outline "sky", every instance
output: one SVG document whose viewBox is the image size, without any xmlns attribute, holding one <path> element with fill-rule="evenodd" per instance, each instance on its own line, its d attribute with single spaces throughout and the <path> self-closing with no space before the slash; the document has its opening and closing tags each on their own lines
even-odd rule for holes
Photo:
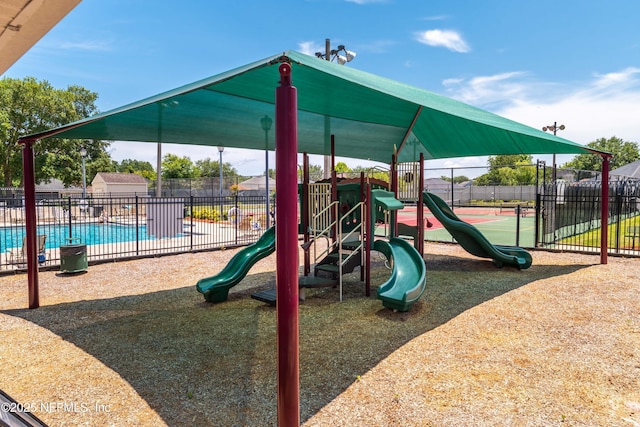
<svg viewBox="0 0 640 427">
<path fill-rule="evenodd" d="M 97 108 L 103 112 L 291 49 L 311 55 L 325 48 L 325 39 L 330 39 L 332 48 L 343 45 L 357 56 L 345 65 L 444 95 L 536 128 L 555 124 L 566 126 L 558 135 L 581 144 L 614 136 L 640 144 L 640 27 L 636 19 L 640 14 L 639 0 L 544 0 L 530 1 L 492 0 L 282 0 L 275 2 L 260 0 L 227 1 L 189 0 L 178 2 L 163 0 L 84 0 L 2 76 L 17 78 L 32 76 L 60 88 L 78 84 L 98 94 Z M 264 152 L 225 148 L 222 162 L 231 163 L 241 175 L 259 175 L 265 168 Z M 155 143 L 114 142 L 108 150 L 114 160 L 132 159 L 145 160 L 156 166 L 157 152 Z M 162 144 L 162 152 L 185 156 L 194 161 L 206 158 L 219 159 L 216 147 Z M 472 157 L 428 161 L 427 168 L 485 166 L 487 158 Z M 338 158 L 351 167 L 374 165 L 363 160 Z M 551 163 L 550 155 L 534 155 L 534 159 Z M 559 155 L 556 161 L 560 165 L 574 156 Z M 322 157 L 312 156 L 311 163 L 322 165 Z M 275 155 L 270 153 L 270 167 L 275 166 Z"/>
</svg>

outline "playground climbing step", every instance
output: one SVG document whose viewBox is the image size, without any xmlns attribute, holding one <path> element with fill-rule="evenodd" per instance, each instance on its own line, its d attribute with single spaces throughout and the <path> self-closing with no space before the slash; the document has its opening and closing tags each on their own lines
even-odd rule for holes
<svg viewBox="0 0 640 427">
<path fill-rule="evenodd" d="M 359 240 L 349 240 L 347 241 L 343 241 L 342 244 L 342 248 L 346 250 L 350 250 L 352 251 L 356 250 L 360 246 L 362 242 Z"/>
<path fill-rule="evenodd" d="M 251 298 L 271 305 L 274 306 L 276 305 L 276 288 L 257 292 L 251 295 Z"/>
<path fill-rule="evenodd" d="M 324 274 L 329 276 L 332 279 L 337 279 L 340 273 L 339 260 L 339 256 L 338 252 L 333 252 L 329 254 L 317 264 L 314 269 L 314 275 L 320 277 Z M 359 251 L 358 251 L 343 253 L 342 256 L 342 274 L 345 274 L 353 272 L 355 268 L 361 264 L 361 259 Z"/>
<path fill-rule="evenodd" d="M 338 284 L 336 280 L 326 278 L 311 276 L 301 276 L 299 279 L 299 300 L 305 300 L 305 288 L 311 288 L 334 287 Z M 275 306 L 277 297 L 276 288 L 266 290 L 257 292 L 251 295 L 251 298 Z"/>
</svg>

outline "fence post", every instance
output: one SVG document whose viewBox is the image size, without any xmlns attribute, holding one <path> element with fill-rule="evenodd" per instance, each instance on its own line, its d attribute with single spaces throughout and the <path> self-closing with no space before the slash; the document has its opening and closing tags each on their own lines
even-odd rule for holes
<svg viewBox="0 0 640 427">
<path fill-rule="evenodd" d="M 71 196 L 68 196 L 68 217 L 69 221 L 68 232 L 68 236 L 70 240 L 72 237 L 72 213 L 71 209 L 72 207 L 71 200 Z"/>
<path fill-rule="evenodd" d="M 537 189 L 536 193 L 535 212 L 534 235 L 534 247 L 539 247 L 541 242 L 540 241 L 540 232 L 541 202 L 542 200 L 541 195 Z"/>
<path fill-rule="evenodd" d="M 520 224 L 521 210 L 521 206 L 522 205 L 518 204 L 515 211 L 516 215 L 516 229 L 515 246 L 519 246 L 520 234 Z"/>
<path fill-rule="evenodd" d="M 615 197 L 616 199 L 615 207 L 616 211 L 616 219 L 615 223 L 617 224 L 616 228 L 615 245 L 615 251 L 619 253 L 620 245 L 621 226 L 622 212 L 622 197 L 620 193 L 619 188 L 617 188 Z"/>
<path fill-rule="evenodd" d="M 136 216 L 135 214 L 136 232 L 135 230 L 136 236 L 136 255 L 139 255 L 139 245 L 140 241 L 139 234 L 139 203 L 138 196 L 136 193 L 135 198 L 135 208 Z"/>
<path fill-rule="evenodd" d="M 193 195 L 190 195 L 190 203 L 189 210 L 190 224 L 189 229 L 190 227 L 190 250 L 193 250 L 193 235 L 194 231 L 193 210 L 193 205 L 194 207 L 193 199 Z"/>
<path fill-rule="evenodd" d="M 240 216 L 238 213 L 238 194 L 236 193 L 234 197 L 235 201 L 234 200 L 234 205 L 236 214 L 235 229 L 235 245 L 239 244 L 238 243 L 238 228 L 240 220 Z"/>
</svg>

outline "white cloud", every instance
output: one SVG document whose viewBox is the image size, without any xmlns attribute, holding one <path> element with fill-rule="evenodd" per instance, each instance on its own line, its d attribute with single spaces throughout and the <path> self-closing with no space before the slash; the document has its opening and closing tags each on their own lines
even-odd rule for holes
<svg viewBox="0 0 640 427">
<path fill-rule="evenodd" d="M 609 73 L 602 75 L 596 75 L 597 78 L 593 86 L 598 89 L 605 90 L 612 87 L 614 90 L 618 90 L 622 86 L 635 87 L 638 83 L 638 74 L 640 74 L 640 68 L 633 67 L 629 67 L 621 71 Z"/>
<path fill-rule="evenodd" d="M 498 103 L 503 103 L 524 95 L 528 90 L 527 86 L 516 79 L 527 74 L 523 72 L 509 72 L 488 76 L 480 76 L 472 78 L 468 80 L 451 78 L 443 81 L 443 85 L 449 93 L 453 94 L 455 98 L 467 103 L 475 105 L 481 104 L 484 107 Z"/>
<path fill-rule="evenodd" d="M 315 42 L 311 41 L 305 41 L 298 43 L 298 45 L 299 51 L 304 54 L 311 55 L 315 55 L 315 52 L 324 52 L 325 48 L 324 44 L 322 46 Z"/>
<path fill-rule="evenodd" d="M 440 21 L 448 19 L 448 16 L 444 15 L 436 15 L 434 16 L 429 16 L 422 18 L 422 20 L 427 21 Z"/>
<path fill-rule="evenodd" d="M 109 43 L 102 41 L 88 41 L 74 42 L 68 41 L 61 43 L 58 47 L 62 49 L 71 50 L 99 51 L 108 51 L 112 50 L 112 49 Z"/>
<path fill-rule="evenodd" d="M 464 53 L 470 51 L 470 48 L 459 33 L 452 30 L 444 30 L 434 29 L 416 33 L 416 40 L 421 43 L 437 47 L 444 47 L 452 51 Z"/>
<path fill-rule="evenodd" d="M 640 68 L 627 68 L 620 71 L 594 76 L 589 80 L 581 82 L 543 82 L 533 79 L 529 73 L 521 72 L 504 73 L 491 76 L 481 76 L 470 79 L 449 79 L 443 83 L 452 97 L 538 129 L 553 123 L 564 124 L 567 128 L 557 135 L 582 144 L 601 138 L 619 137 L 625 140 L 640 143 L 640 123 L 637 119 L 637 113 L 640 109 Z"/>
</svg>

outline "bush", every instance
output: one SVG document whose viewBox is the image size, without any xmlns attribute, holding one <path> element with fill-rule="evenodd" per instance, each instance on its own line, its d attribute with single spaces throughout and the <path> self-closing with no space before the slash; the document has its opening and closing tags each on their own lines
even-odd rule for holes
<svg viewBox="0 0 640 427">
<path fill-rule="evenodd" d="M 223 219 L 225 215 L 221 215 L 219 211 L 211 207 L 194 207 L 192 213 L 192 218 L 197 219 L 215 221 L 219 221 Z"/>
</svg>

